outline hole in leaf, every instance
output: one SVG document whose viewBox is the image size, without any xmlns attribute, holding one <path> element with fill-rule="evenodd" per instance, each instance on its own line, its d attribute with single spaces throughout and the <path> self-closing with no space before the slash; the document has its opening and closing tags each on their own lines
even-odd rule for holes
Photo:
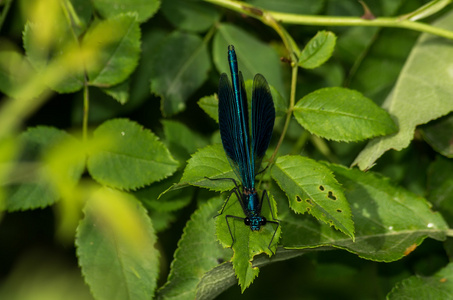
<svg viewBox="0 0 453 300">
<path fill-rule="evenodd" d="M 311 199 L 307 199 L 305 200 L 309 205 L 313 205 L 311 201 Z"/>
<path fill-rule="evenodd" d="M 343 211 L 340 209 L 335 210 L 340 213 Z"/>
<path fill-rule="evenodd" d="M 337 198 L 335 195 L 334 196 L 332 191 L 329 191 L 328 194 L 328 198 L 332 200 L 337 200 Z"/>
<path fill-rule="evenodd" d="M 311 209 L 312 208 L 308 207 L 307 206 L 306 211 L 310 211 Z"/>
<path fill-rule="evenodd" d="M 302 199 L 298 196 L 296 196 L 296 201 L 298 202 L 302 202 Z"/>
<path fill-rule="evenodd" d="M 319 188 L 320 191 L 324 191 L 325 189 L 323 185 L 320 185 Z"/>
</svg>

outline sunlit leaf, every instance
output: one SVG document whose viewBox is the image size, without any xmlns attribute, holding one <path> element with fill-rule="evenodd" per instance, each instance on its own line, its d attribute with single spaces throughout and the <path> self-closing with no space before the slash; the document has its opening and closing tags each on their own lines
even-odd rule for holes
<svg viewBox="0 0 453 300">
<path fill-rule="evenodd" d="M 76 243 L 79 261 L 84 277 L 96 299 L 152 299 L 156 285 L 159 271 L 159 253 L 155 248 L 156 238 L 152 224 L 144 209 L 136 199 L 128 194 L 104 188 L 94 193 L 85 208 L 85 217 L 81 222 L 78 229 Z"/>
<path fill-rule="evenodd" d="M 396 132 L 397 128 L 390 116 L 385 110 L 379 107 L 373 102 L 356 91 L 338 87 L 319 89 L 318 90 L 306 96 L 297 102 L 294 109 L 294 114 L 298 122 L 306 129 L 312 133 L 325 138 L 337 141 L 358 141 L 382 135 L 390 134 Z"/>
<path fill-rule="evenodd" d="M 423 124 L 447 114 L 453 110 L 453 102 L 451 98 L 453 91 L 452 79 L 453 75 L 446 62 L 453 61 L 452 42 L 429 34 L 423 34 L 419 39 L 408 58 L 392 92 L 388 97 L 384 105 L 387 110 L 395 119 L 400 131 L 394 135 L 375 139 L 369 142 L 365 148 L 356 158 L 354 162 L 362 169 L 370 168 L 380 156 L 390 149 L 400 150 L 406 148 L 413 138 L 416 126 Z M 448 29 L 453 29 L 453 11 L 444 16 L 432 25 Z"/>
<path fill-rule="evenodd" d="M 300 54 L 298 64 L 301 68 L 312 69 L 318 67 L 327 61 L 331 56 L 335 47 L 336 37 L 334 33 L 327 31 L 319 31 L 317 35 L 310 40 Z"/>
</svg>

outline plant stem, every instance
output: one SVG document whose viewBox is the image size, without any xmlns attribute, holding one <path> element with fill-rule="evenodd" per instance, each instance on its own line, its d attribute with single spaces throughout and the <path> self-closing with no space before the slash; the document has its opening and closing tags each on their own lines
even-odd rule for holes
<svg viewBox="0 0 453 300">
<path fill-rule="evenodd" d="M 322 16 L 299 15 L 272 11 L 264 11 L 246 3 L 242 2 L 227 0 L 204 0 L 206 1 L 247 15 L 261 20 L 265 23 L 268 23 L 262 18 L 265 14 L 270 16 L 277 21 L 287 24 L 294 24 L 314 26 L 363 26 L 384 27 L 403 28 L 421 32 L 429 33 L 449 39 L 453 39 L 453 31 L 451 31 L 436 27 L 423 23 L 406 19 L 402 16 L 392 17 L 380 17 L 370 20 L 357 17 L 344 17 Z"/>
<path fill-rule="evenodd" d="M 87 141 L 88 122 L 89 110 L 89 99 L 88 82 L 85 82 L 83 93 L 83 122 L 82 126 L 83 126 L 82 130 L 83 134 L 83 142 L 86 143 Z"/>
<path fill-rule="evenodd" d="M 286 113 L 286 117 L 284 126 L 277 145 L 269 161 L 268 165 L 274 164 L 273 163 L 273 162 L 283 141 L 289 126 L 295 102 L 296 92 L 297 77 L 298 71 L 298 67 L 295 63 L 292 69 L 291 84 L 290 101 L 288 109 Z"/>
</svg>

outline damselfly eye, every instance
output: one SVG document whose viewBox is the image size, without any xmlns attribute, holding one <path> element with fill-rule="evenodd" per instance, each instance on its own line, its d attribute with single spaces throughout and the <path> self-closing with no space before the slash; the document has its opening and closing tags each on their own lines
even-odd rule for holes
<svg viewBox="0 0 453 300">
<path fill-rule="evenodd" d="M 244 224 L 248 226 L 250 225 L 250 220 L 247 216 L 244 220 Z"/>
<path fill-rule="evenodd" d="M 264 225 L 262 226 L 266 225 L 267 221 L 265 217 L 262 217 L 260 221 L 260 225 Z"/>
</svg>

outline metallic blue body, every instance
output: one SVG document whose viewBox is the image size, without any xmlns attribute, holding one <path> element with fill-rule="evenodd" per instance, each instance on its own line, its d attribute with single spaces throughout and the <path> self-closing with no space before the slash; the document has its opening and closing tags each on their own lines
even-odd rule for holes
<svg viewBox="0 0 453 300">
<path fill-rule="evenodd" d="M 275 110 L 269 87 L 265 79 L 260 73 L 254 77 L 251 112 L 251 136 L 250 134 L 247 97 L 242 73 L 238 71 L 238 63 L 234 47 L 231 44 L 228 48 L 228 58 L 232 82 L 232 87 L 225 73 L 221 74 L 219 85 L 219 124 L 222 142 L 229 161 L 235 173 L 242 183 L 241 193 L 238 193 L 238 186 L 234 191 L 240 200 L 243 211 L 246 216 L 243 221 L 253 231 L 257 231 L 268 222 L 277 223 L 272 221 L 267 221 L 261 214 L 262 202 L 259 198 L 255 188 L 255 176 L 258 172 L 264 155 L 269 145 L 275 118 Z M 230 217 L 239 218 L 234 216 L 226 216 Z"/>
</svg>

